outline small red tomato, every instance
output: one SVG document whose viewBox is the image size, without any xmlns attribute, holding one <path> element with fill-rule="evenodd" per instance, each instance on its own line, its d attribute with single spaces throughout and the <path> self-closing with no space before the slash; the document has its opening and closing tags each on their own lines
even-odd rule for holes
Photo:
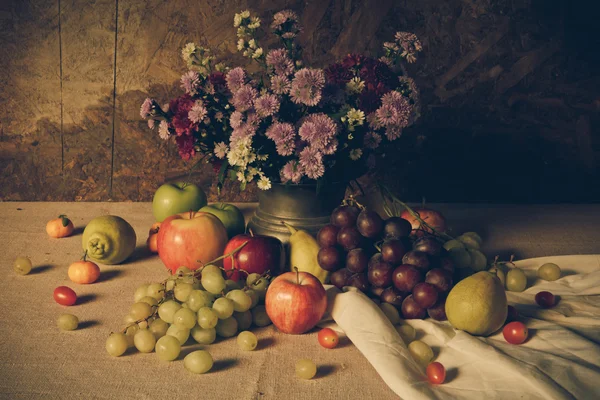
<svg viewBox="0 0 600 400">
<path fill-rule="evenodd" d="M 66 286 L 58 286 L 54 291 L 53 296 L 55 301 L 59 304 L 66 306 L 70 306 L 76 303 L 77 297 L 76 293 L 70 288 Z"/>
<path fill-rule="evenodd" d="M 546 291 L 541 291 L 536 294 L 535 299 L 536 303 L 540 306 L 544 308 L 550 308 L 554 306 L 556 302 L 555 296 L 550 292 Z"/>
<path fill-rule="evenodd" d="M 325 328 L 318 332 L 318 340 L 321 346 L 330 349 L 334 348 L 338 345 L 339 341 L 339 337 L 337 333 L 333 330 L 329 328 Z"/>
<path fill-rule="evenodd" d="M 528 334 L 528 329 L 523 323 L 518 321 L 514 321 L 506 325 L 503 329 L 503 335 L 506 341 L 511 344 L 521 344 L 527 340 Z"/>
<path fill-rule="evenodd" d="M 440 384 L 445 381 L 446 373 L 445 367 L 441 363 L 437 362 L 433 362 L 428 365 L 426 369 L 426 372 L 429 382 L 433 384 Z"/>
<path fill-rule="evenodd" d="M 508 305 L 508 310 L 507 314 L 506 323 L 507 323 L 518 320 L 519 315 L 518 312 L 514 306 Z"/>
</svg>

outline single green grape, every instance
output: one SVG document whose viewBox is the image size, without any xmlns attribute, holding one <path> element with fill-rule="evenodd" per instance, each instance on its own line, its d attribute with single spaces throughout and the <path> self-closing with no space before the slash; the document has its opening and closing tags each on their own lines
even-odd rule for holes
<svg viewBox="0 0 600 400">
<path fill-rule="evenodd" d="M 198 324 L 201 327 L 205 329 L 213 328 L 217 325 L 218 319 L 217 315 L 211 308 L 207 307 L 203 307 L 198 310 L 197 314 Z"/>
<path fill-rule="evenodd" d="M 454 239 L 453 239 L 444 243 L 443 247 L 448 251 L 450 251 L 454 248 L 457 248 L 464 249 L 464 244 L 458 240 Z"/>
<path fill-rule="evenodd" d="M 169 324 L 163 320 L 159 318 L 151 322 L 148 329 L 152 332 L 157 340 L 162 337 L 165 336 L 169 327 Z"/>
<path fill-rule="evenodd" d="M 238 329 L 241 331 L 247 330 L 251 327 L 253 320 L 252 314 L 250 310 L 248 310 L 244 312 L 235 312 L 233 313 L 233 317 L 237 320 L 238 324 Z"/>
<path fill-rule="evenodd" d="M 456 238 L 456 239 L 463 243 L 466 247 L 477 250 L 480 248 L 480 244 L 476 239 L 471 236 L 462 235 Z"/>
<path fill-rule="evenodd" d="M 196 313 L 188 308 L 180 308 L 174 315 L 174 325 L 184 328 L 188 329 L 192 329 L 196 325 L 197 321 L 197 317 Z"/>
<path fill-rule="evenodd" d="M 258 340 L 255 334 L 249 331 L 243 331 L 238 334 L 237 339 L 237 343 L 240 348 L 245 351 L 253 351 L 257 346 Z"/>
<path fill-rule="evenodd" d="M 61 330 L 68 331 L 76 330 L 78 326 L 79 322 L 79 319 L 74 315 L 64 313 L 66 314 L 61 314 L 57 320 L 57 325 Z"/>
<path fill-rule="evenodd" d="M 148 290 L 149 284 L 143 284 L 136 289 L 134 293 L 134 303 L 140 302 L 143 298 L 148 296 Z"/>
<path fill-rule="evenodd" d="M 520 268 L 514 267 L 509 270 L 506 277 L 506 287 L 509 291 L 516 292 L 521 292 L 526 289 L 527 283 L 527 278 L 524 272 Z"/>
<path fill-rule="evenodd" d="M 188 268 L 184 266 L 180 266 L 177 270 L 176 269 L 175 276 L 181 277 L 187 275 L 189 275 L 192 271 Z"/>
<path fill-rule="evenodd" d="M 401 319 L 398 311 L 396 307 L 389 303 L 380 303 L 379 307 L 394 326 L 401 322 Z"/>
<path fill-rule="evenodd" d="M 224 297 L 219 297 L 221 298 L 216 299 L 212 307 L 213 310 L 219 319 L 223 320 L 231 317 L 234 311 L 234 305 L 233 301 L 228 298 Z"/>
<path fill-rule="evenodd" d="M 185 343 L 188 339 L 190 335 L 190 329 L 184 328 L 174 324 L 170 325 L 168 329 L 167 328 L 166 336 L 172 336 L 178 339 L 180 345 L 184 345 Z"/>
<path fill-rule="evenodd" d="M 432 361 L 434 356 L 433 351 L 430 346 L 423 342 L 419 340 L 413 340 L 408 346 L 409 351 L 414 359 L 422 366 L 426 366 Z"/>
<path fill-rule="evenodd" d="M 246 285 L 250 288 L 259 292 L 266 291 L 268 287 L 269 283 L 268 279 L 260 274 L 256 273 L 250 273 L 246 279 Z"/>
<path fill-rule="evenodd" d="M 252 309 L 252 311 L 253 321 L 255 325 L 259 327 L 263 327 L 268 325 L 272 323 L 270 319 L 266 312 L 265 306 L 263 305 L 259 305 Z"/>
<path fill-rule="evenodd" d="M 414 341 L 416 337 L 416 331 L 411 325 L 407 324 L 403 324 L 396 326 L 396 329 L 405 343 L 410 343 Z"/>
<path fill-rule="evenodd" d="M 181 304 L 173 300 L 168 300 L 161 304 L 158 309 L 158 314 L 161 319 L 170 324 L 174 323 L 174 316 L 177 311 L 181 308 Z"/>
<path fill-rule="evenodd" d="M 124 324 L 127 326 L 136 322 L 137 320 L 135 317 L 130 314 L 127 314 L 123 319 Z"/>
<path fill-rule="evenodd" d="M 197 343 L 205 345 L 212 344 L 216 339 L 216 332 L 215 328 L 211 328 L 205 329 L 197 325 L 191 329 L 190 333 L 192 337 Z"/>
<path fill-rule="evenodd" d="M 201 281 L 203 287 L 209 292 L 213 294 L 220 294 L 225 288 L 225 281 L 220 272 L 218 273 L 203 273 Z"/>
<path fill-rule="evenodd" d="M 131 306 L 129 315 L 130 315 L 136 320 L 140 320 L 148 317 L 152 315 L 153 309 L 151 305 L 145 302 L 139 302 L 135 303 Z"/>
<path fill-rule="evenodd" d="M 222 271 L 218 266 L 214 265 L 206 265 L 201 271 L 202 275 L 207 274 L 217 274 L 222 276 Z"/>
<path fill-rule="evenodd" d="M 301 359 L 296 362 L 295 369 L 296 374 L 299 378 L 309 380 L 313 378 L 316 374 L 317 370 L 317 366 L 312 360 L 306 359 Z"/>
<path fill-rule="evenodd" d="M 158 301 L 153 297 L 147 296 L 145 296 L 138 300 L 140 301 L 137 302 L 143 302 L 148 304 L 151 306 L 158 306 Z"/>
<path fill-rule="evenodd" d="M 173 291 L 176 285 L 176 283 L 177 279 L 173 277 L 169 277 L 166 281 L 165 284 L 165 290 L 168 291 Z"/>
<path fill-rule="evenodd" d="M 504 270 L 501 267 L 497 266 L 493 266 L 487 271 L 497 276 L 501 283 L 503 287 L 505 287 L 506 281 L 506 274 Z"/>
<path fill-rule="evenodd" d="M 134 345 L 137 350 L 143 353 L 148 353 L 153 351 L 156 343 L 156 339 L 153 332 L 148 329 L 140 329 L 135 333 L 134 338 Z"/>
<path fill-rule="evenodd" d="M 473 270 L 478 272 L 481 271 L 485 270 L 487 267 L 487 259 L 485 255 L 480 251 L 475 249 L 469 249 L 468 252 L 470 256 L 471 260 L 471 266 L 470 266 Z"/>
<path fill-rule="evenodd" d="M 30 273 L 32 268 L 32 264 L 29 258 L 25 257 L 17 257 L 14 262 L 13 267 L 14 271 L 18 274 L 22 275 L 26 275 Z"/>
<path fill-rule="evenodd" d="M 146 329 L 150 326 L 148 325 L 156 318 L 150 317 L 145 320 L 138 322 L 138 327 L 139 325 L 140 329 Z"/>
<path fill-rule="evenodd" d="M 135 324 L 128 326 L 125 331 L 127 342 L 129 348 L 134 347 L 134 337 L 136 333 L 140 330 L 139 325 Z"/>
<path fill-rule="evenodd" d="M 125 334 L 120 332 L 118 333 L 112 333 L 107 339 L 105 347 L 110 356 L 118 357 L 125 353 L 128 347 L 128 340 Z"/>
<path fill-rule="evenodd" d="M 213 364 L 213 359 L 209 352 L 202 350 L 197 350 L 186 355 L 184 359 L 184 367 L 192 373 L 197 374 L 203 374 L 207 372 L 212 368 Z"/>
<path fill-rule="evenodd" d="M 226 279 L 225 282 L 226 286 L 225 287 L 224 292 L 227 293 L 233 290 L 240 289 L 241 289 L 241 287 L 238 282 L 235 281 L 230 279 Z"/>
<path fill-rule="evenodd" d="M 451 259 L 454 263 L 457 268 L 470 268 L 472 259 L 470 253 L 463 247 L 454 247 L 449 250 L 449 254 Z"/>
<path fill-rule="evenodd" d="M 164 297 L 165 287 L 163 284 L 159 283 L 153 283 L 148 285 L 147 289 L 147 293 L 146 295 L 154 298 L 158 301 L 159 301 Z"/>
<path fill-rule="evenodd" d="M 234 289 L 226 294 L 226 298 L 230 299 L 233 303 L 234 311 L 241 312 L 247 311 L 251 308 L 252 304 L 252 299 L 242 290 L 238 289 Z"/>
<path fill-rule="evenodd" d="M 250 307 L 251 309 L 257 306 L 260 300 L 260 297 L 258 293 L 253 289 L 248 289 L 246 290 L 245 291 L 246 295 L 248 295 L 251 299 L 251 305 Z"/>
<path fill-rule="evenodd" d="M 174 295 L 175 299 L 182 303 L 187 301 L 191 293 L 194 289 L 191 283 L 177 283 L 177 284 L 174 289 Z"/>
<path fill-rule="evenodd" d="M 461 235 L 463 237 L 468 237 L 477 242 L 479 248 L 482 245 L 483 241 L 481 237 L 478 233 L 474 232 L 466 232 Z"/>
<path fill-rule="evenodd" d="M 166 335 L 157 340 L 155 347 L 155 351 L 161 361 L 171 361 L 176 359 L 179 355 L 181 351 L 181 345 L 178 339 L 170 335 Z"/>
<path fill-rule="evenodd" d="M 215 328 L 217 335 L 226 338 L 233 337 L 237 332 L 238 328 L 238 324 L 236 318 L 230 317 L 226 319 L 219 319 Z"/>
<path fill-rule="evenodd" d="M 212 306 L 213 299 L 206 291 L 202 290 L 193 290 L 190 294 L 186 301 L 188 306 L 192 311 L 197 312 L 201 308 L 207 306 Z"/>
<path fill-rule="evenodd" d="M 561 277 L 561 269 L 557 264 L 553 263 L 546 263 L 541 266 L 537 269 L 537 274 L 539 278 L 547 281 L 555 281 Z"/>
</svg>

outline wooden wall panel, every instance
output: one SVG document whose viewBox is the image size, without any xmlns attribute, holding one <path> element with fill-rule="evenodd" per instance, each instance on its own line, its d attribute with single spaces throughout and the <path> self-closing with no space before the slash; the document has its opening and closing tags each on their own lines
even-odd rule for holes
<svg viewBox="0 0 600 400">
<path fill-rule="evenodd" d="M 116 0 L 61 0 L 61 20 L 63 91 L 64 178 L 71 184 L 66 187 L 65 197 L 76 200 L 87 200 L 96 201 L 109 199 L 109 192 L 112 176 L 113 126 L 113 103 L 116 14 Z"/>
</svg>

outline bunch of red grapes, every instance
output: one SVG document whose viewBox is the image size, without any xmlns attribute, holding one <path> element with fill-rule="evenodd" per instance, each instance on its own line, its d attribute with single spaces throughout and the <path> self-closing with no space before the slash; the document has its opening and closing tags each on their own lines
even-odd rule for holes
<svg viewBox="0 0 600 400">
<path fill-rule="evenodd" d="M 330 223 L 322 228 L 316 237 L 321 247 L 318 256 L 319 265 L 324 269 L 331 272 L 330 283 L 341 289 L 345 286 L 355 287 L 371 297 L 395 306 L 404 319 L 422 319 L 428 316 L 440 321 L 446 319 L 445 308 L 446 297 L 453 285 L 454 265 L 442 243 L 434 236 L 420 230 L 414 232 L 410 222 L 400 217 L 393 217 L 383 220 L 376 212 L 351 204 L 345 204 L 336 208 L 332 213 Z"/>
</svg>

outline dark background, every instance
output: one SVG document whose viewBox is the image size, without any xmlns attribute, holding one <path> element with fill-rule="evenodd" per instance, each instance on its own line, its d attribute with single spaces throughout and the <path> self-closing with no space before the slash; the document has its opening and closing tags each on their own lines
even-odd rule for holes
<svg viewBox="0 0 600 400">
<path fill-rule="evenodd" d="M 307 61 L 321 66 L 351 52 L 380 52 L 382 42 L 391 39 L 397 30 L 416 32 L 425 47 L 418 61 L 407 68 L 422 90 L 422 118 L 389 149 L 378 173 L 361 181 L 367 187 L 376 179 L 381 179 L 408 201 L 489 202 L 543 203 L 600 201 L 600 73 L 600 24 L 591 2 L 547 0 L 378 0 L 261 1 L 187 0 L 69 0 L 0 0 L 0 200 L 91 201 L 148 201 L 161 183 L 187 175 L 188 165 L 178 159 L 175 143 L 164 143 L 139 119 L 139 106 L 147 95 L 164 102 L 180 94 L 179 77 L 186 69 L 180 57 L 181 47 L 190 41 L 218 48 L 229 62 L 243 62 L 235 52 L 234 13 L 246 9 L 259 14 L 267 26 L 274 12 L 288 7 L 299 13 L 305 29 L 301 38 Z M 211 166 L 201 166 L 191 177 L 207 191 L 211 200 L 218 199 Z M 228 184 L 219 199 L 230 201 L 256 200 L 255 187 L 240 193 L 237 184 Z"/>
</svg>

